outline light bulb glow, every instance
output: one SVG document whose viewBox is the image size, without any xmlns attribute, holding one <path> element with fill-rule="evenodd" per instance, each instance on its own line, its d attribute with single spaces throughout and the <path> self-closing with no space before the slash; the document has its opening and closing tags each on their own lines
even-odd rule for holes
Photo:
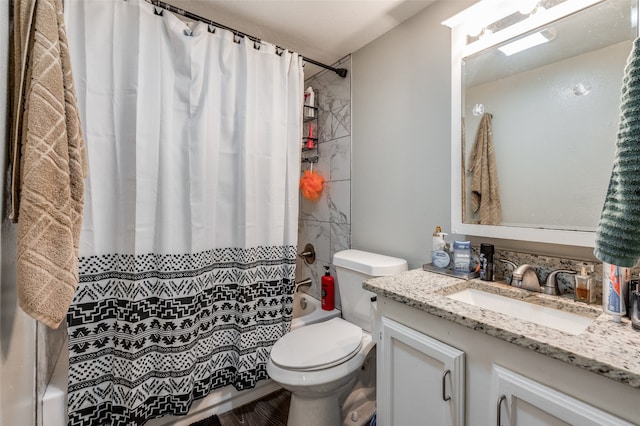
<svg viewBox="0 0 640 426">
<path fill-rule="evenodd" d="M 530 14 L 536 9 L 538 2 L 538 0 L 522 0 L 521 4 L 518 10 L 520 14 L 526 15 Z"/>
<path fill-rule="evenodd" d="M 477 25 L 471 24 L 466 31 L 467 35 L 471 37 L 478 37 L 483 31 L 483 27 L 479 25 Z"/>
<path fill-rule="evenodd" d="M 502 46 L 498 49 L 506 55 L 510 56 L 514 54 L 530 48 L 547 42 L 553 39 L 553 34 L 548 31 L 544 30 L 529 35 Z"/>
</svg>

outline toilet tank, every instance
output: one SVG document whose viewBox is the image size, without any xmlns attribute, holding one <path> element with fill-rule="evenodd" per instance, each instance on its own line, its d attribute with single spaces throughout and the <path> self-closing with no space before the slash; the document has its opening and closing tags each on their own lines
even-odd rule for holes
<svg viewBox="0 0 640 426">
<path fill-rule="evenodd" d="M 343 319 L 359 326 L 364 330 L 371 332 L 373 320 L 371 308 L 371 298 L 376 295 L 362 288 L 363 281 L 377 277 L 391 275 L 408 270 L 407 260 L 402 259 L 363 251 L 350 249 L 334 253 L 333 262 L 336 269 L 336 281 L 340 298 Z"/>
</svg>

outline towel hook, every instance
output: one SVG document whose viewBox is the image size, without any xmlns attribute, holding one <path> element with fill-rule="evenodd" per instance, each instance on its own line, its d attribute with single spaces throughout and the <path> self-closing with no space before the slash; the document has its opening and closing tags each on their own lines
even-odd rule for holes
<svg viewBox="0 0 640 426">
<path fill-rule="evenodd" d="M 485 108 L 483 104 L 479 103 L 476 103 L 472 109 L 472 112 L 474 116 L 480 116 L 485 112 Z"/>
</svg>

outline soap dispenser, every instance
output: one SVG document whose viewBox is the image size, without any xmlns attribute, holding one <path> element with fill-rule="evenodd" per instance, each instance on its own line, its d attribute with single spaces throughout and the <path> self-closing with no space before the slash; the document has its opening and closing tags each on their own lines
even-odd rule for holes
<svg viewBox="0 0 640 426">
<path fill-rule="evenodd" d="M 436 226 L 435 231 L 433 234 L 432 243 L 432 263 L 435 267 L 442 268 L 448 268 L 450 261 L 450 256 L 446 250 L 446 242 L 444 238 L 447 234 L 442 232 L 440 226 Z"/>
<path fill-rule="evenodd" d="M 580 274 L 576 275 L 575 279 L 574 300 L 590 304 L 591 303 L 595 302 L 594 279 L 590 274 L 594 272 L 594 266 L 584 263 L 581 266 Z"/>
</svg>

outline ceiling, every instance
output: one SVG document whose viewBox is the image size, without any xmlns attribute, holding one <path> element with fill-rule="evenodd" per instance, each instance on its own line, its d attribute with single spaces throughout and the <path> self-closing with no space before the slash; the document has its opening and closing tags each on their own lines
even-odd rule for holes
<svg viewBox="0 0 640 426">
<path fill-rule="evenodd" d="M 328 65 L 333 64 L 347 55 L 356 51 L 378 37 L 419 12 L 436 0 L 164 0 L 168 3 L 226 26 L 296 52 L 304 56 Z M 305 77 L 309 77 L 322 69 L 307 63 L 305 69 Z"/>
</svg>

